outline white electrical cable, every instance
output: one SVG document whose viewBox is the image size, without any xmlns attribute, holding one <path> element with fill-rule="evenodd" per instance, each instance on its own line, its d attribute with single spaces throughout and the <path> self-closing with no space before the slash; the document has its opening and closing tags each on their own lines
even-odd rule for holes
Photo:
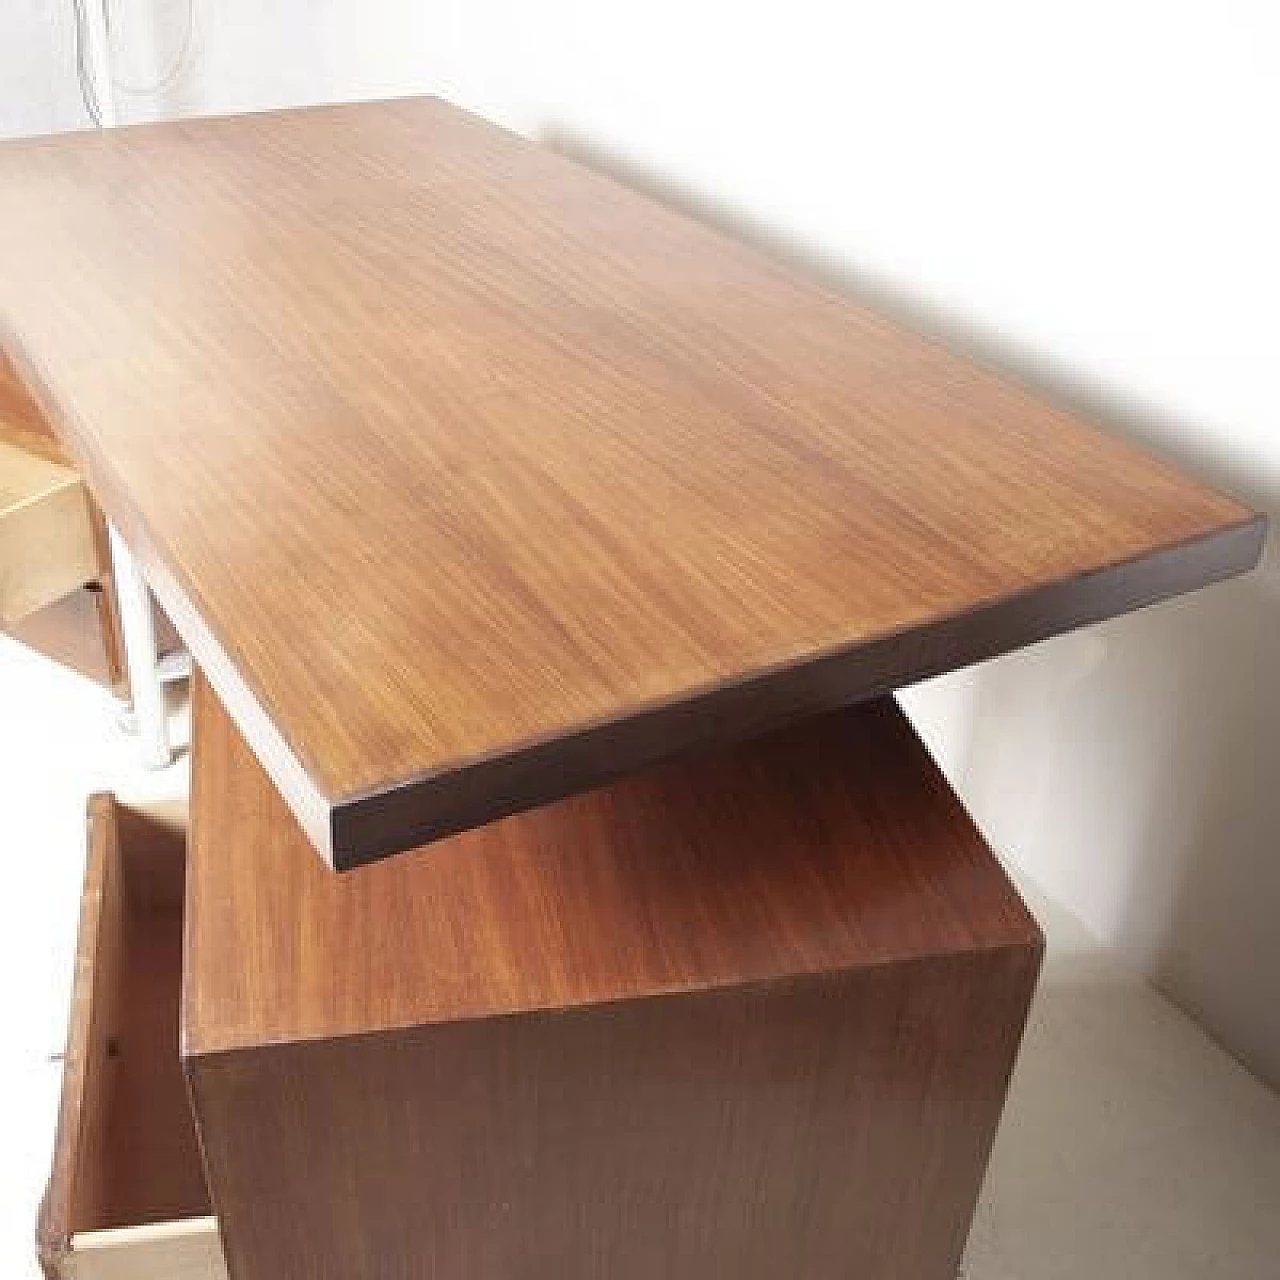
<svg viewBox="0 0 1280 1280">
<path fill-rule="evenodd" d="M 72 0 L 75 28 L 77 74 L 85 107 L 93 122 L 98 128 L 110 128 L 116 124 L 114 99 L 111 90 L 110 57 L 104 0 Z"/>
<path fill-rule="evenodd" d="M 112 82 L 114 88 L 128 95 L 142 97 L 154 96 L 165 92 L 180 80 L 185 72 L 194 41 L 195 21 L 195 0 L 186 0 L 186 16 L 183 36 L 177 52 L 168 70 L 151 85 L 131 84 L 113 75 Z M 103 0 L 107 38 L 110 45 L 112 35 L 112 10 L 113 0 Z M 110 49 L 115 52 L 113 44 Z"/>
<path fill-rule="evenodd" d="M 101 115 L 93 81 L 88 65 L 87 34 L 82 0 L 72 0 L 74 30 L 76 74 L 83 106 L 92 123 L 97 127 L 102 127 Z"/>
</svg>

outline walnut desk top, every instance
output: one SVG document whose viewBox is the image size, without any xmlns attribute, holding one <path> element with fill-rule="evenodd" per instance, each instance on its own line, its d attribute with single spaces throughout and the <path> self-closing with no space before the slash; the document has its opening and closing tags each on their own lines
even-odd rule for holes
<svg viewBox="0 0 1280 1280">
<path fill-rule="evenodd" d="M 1251 567 L 1261 551 L 1263 521 L 1236 502 L 697 223 L 439 100 L 418 99 L 179 122 L 0 144 L 0 341 L 117 526 L 237 725 L 319 851 L 338 868 L 370 860 L 630 772 L 694 746 L 731 740 L 1160 599 Z"/>
</svg>

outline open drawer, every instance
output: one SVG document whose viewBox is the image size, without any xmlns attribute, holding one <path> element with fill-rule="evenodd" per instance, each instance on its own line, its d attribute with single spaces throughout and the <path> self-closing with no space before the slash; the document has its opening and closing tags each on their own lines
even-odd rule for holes
<svg viewBox="0 0 1280 1280">
<path fill-rule="evenodd" d="M 41 410 L 19 378 L 11 362 L 0 349 L 0 629 L 39 652 L 127 695 L 119 617 L 104 521 Z"/>
<path fill-rule="evenodd" d="M 122 807 L 109 795 L 96 795 L 89 803 L 89 852 L 81 910 L 70 1023 L 52 1174 L 39 1217 L 38 1246 L 43 1271 L 54 1280 L 227 1280 L 178 1051 L 186 836 L 180 825 Z"/>
<path fill-rule="evenodd" d="M 73 469 L 0 438 L 0 624 L 12 625 L 99 577 L 99 561 L 88 498 L 79 476 Z"/>
</svg>

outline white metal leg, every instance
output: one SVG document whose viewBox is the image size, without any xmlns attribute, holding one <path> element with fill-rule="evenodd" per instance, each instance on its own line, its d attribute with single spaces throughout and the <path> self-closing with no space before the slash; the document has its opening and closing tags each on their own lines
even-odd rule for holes
<svg viewBox="0 0 1280 1280">
<path fill-rule="evenodd" d="M 166 767 L 172 760 L 164 694 L 158 663 L 150 594 L 140 569 L 114 525 L 108 524 L 109 536 L 132 704 L 140 741 L 144 767 L 155 769 Z"/>
</svg>

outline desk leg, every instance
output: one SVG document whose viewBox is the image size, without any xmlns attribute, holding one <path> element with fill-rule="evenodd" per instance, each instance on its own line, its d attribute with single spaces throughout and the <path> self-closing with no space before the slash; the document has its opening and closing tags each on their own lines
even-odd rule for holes
<svg viewBox="0 0 1280 1280">
<path fill-rule="evenodd" d="M 144 766 L 152 770 L 166 767 L 172 760 L 163 688 L 158 667 L 151 600 L 145 578 L 125 543 L 113 525 L 109 525 L 111 556 L 114 567 L 124 649 L 134 713 L 137 722 Z"/>
</svg>

